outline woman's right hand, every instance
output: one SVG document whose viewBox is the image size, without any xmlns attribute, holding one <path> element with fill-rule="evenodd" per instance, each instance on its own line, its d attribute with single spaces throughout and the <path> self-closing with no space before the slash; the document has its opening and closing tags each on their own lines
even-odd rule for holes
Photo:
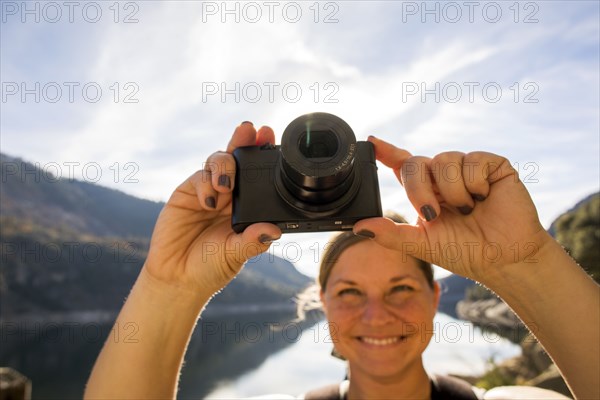
<svg viewBox="0 0 600 400">
<path fill-rule="evenodd" d="M 251 123 L 245 122 L 236 128 L 225 152 L 214 152 L 206 161 L 203 168 L 192 175 L 175 190 L 159 215 L 152 237 L 148 256 L 144 268 L 153 278 L 177 288 L 199 295 L 210 296 L 220 290 L 239 273 L 243 264 L 246 260 L 267 250 L 271 242 L 281 237 L 281 231 L 277 226 L 267 223 L 259 223 L 249 226 L 243 233 L 237 234 L 231 229 L 231 208 L 232 192 L 235 179 L 235 161 L 231 153 L 238 147 L 268 143 L 275 144 L 275 138 L 271 127 L 262 127 L 257 131 Z"/>
</svg>

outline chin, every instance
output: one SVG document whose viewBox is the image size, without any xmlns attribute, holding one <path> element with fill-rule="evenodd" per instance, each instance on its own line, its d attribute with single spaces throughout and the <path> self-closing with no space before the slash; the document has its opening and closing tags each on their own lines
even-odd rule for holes
<svg viewBox="0 0 600 400">
<path fill-rule="evenodd" d="M 380 378 L 393 377 L 406 372 L 409 369 L 416 367 L 422 367 L 421 356 L 426 347 L 420 342 L 418 337 L 408 337 L 388 338 L 373 341 L 368 338 L 355 338 L 342 350 L 343 354 L 348 354 L 347 358 L 350 364 L 352 370 L 360 370 L 374 377 Z"/>
<path fill-rule="evenodd" d="M 393 361 L 385 361 L 385 362 L 369 360 L 357 360 L 354 363 L 350 360 L 350 373 L 355 375 L 360 374 L 383 383 L 390 382 L 396 382 L 401 376 L 409 374 L 411 370 L 423 368 L 422 367 L 421 357 L 419 357 L 412 359 L 405 359 Z"/>
</svg>

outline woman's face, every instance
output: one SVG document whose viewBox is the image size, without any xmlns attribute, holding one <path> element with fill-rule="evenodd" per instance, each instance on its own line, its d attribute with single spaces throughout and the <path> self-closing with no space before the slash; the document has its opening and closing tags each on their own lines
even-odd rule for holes
<svg viewBox="0 0 600 400">
<path fill-rule="evenodd" d="M 417 264 L 416 260 L 399 252 L 385 248 L 370 240 L 366 240 L 353 245 L 346 249 L 333 267 L 321 297 L 330 326 L 330 331 L 336 350 L 349 361 L 352 373 L 359 370 L 373 376 L 391 378 L 406 371 L 412 367 L 421 365 L 421 354 L 427 346 L 433 334 L 433 321 L 439 298 L 439 289 L 437 285 L 432 289 Z"/>
</svg>

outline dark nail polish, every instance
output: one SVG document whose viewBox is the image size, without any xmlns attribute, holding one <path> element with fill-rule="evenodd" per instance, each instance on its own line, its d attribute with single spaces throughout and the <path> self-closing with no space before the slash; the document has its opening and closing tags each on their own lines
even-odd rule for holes
<svg viewBox="0 0 600 400">
<path fill-rule="evenodd" d="M 373 139 L 377 139 L 375 136 L 371 135 L 370 136 L 369 134 L 368 139 L 372 138 Z"/>
<path fill-rule="evenodd" d="M 375 237 L 375 235 L 372 231 L 364 229 L 355 233 L 355 235 L 371 239 Z"/>
<path fill-rule="evenodd" d="M 366 237 L 366 238 L 373 239 L 375 236 L 375 234 L 369 230 L 367 229 L 362 229 L 359 231 L 353 233 L 357 236 Z"/>
<path fill-rule="evenodd" d="M 231 187 L 231 183 L 230 178 L 228 175 L 220 175 L 218 179 L 218 185 L 224 187 L 229 188 Z"/>
<path fill-rule="evenodd" d="M 479 194 L 473 194 L 472 197 L 475 201 L 481 202 L 485 200 L 486 198 L 487 197 Z"/>
<path fill-rule="evenodd" d="M 459 211 L 462 215 L 469 215 L 473 210 L 473 208 L 469 206 L 460 206 L 462 207 L 457 207 Z"/>
<path fill-rule="evenodd" d="M 253 123 L 250 121 L 244 121 L 239 125 L 248 124 L 249 124 L 253 126 Z"/>
<path fill-rule="evenodd" d="M 275 239 L 270 236 L 266 234 L 261 234 L 259 237 L 259 242 L 263 244 L 269 244 Z"/>
<path fill-rule="evenodd" d="M 435 212 L 434 208 L 429 205 L 426 205 L 421 207 L 421 212 L 425 218 L 427 222 L 431 221 L 437 217 L 436 210 Z"/>
<path fill-rule="evenodd" d="M 216 201 L 215 197 L 211 196 L 210 196 L 205 199 L 205 203 L 208 207 L 213 208 L 217 207 L 216 206 Z"/>
</svg>

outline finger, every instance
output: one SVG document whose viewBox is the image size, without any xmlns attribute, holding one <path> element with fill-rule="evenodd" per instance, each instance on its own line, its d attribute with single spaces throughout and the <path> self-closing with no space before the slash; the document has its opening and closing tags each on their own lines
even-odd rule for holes
<svg viewBox="0 0 600 400">
<path fill-rule="evenodd" d="M 228 144 L 227 149 L 227 153 L 232 153 L 236 148 L 246 146 L 252 146 L 256 144 L 256 137 L 257 133 L 252 123 L 248 121 L 246 121 L 237 126 L 233 135 Z"/>
<path fill-rule="evenodd" d="M 256 140 L 256 145 L 261 146 L 267 143 L 269 143 L 273 145 L 275 145 L 275 136 L 274 132 L 271 128 L 267 126 L 263 126 L 258 130 Z"/>
<path fill-rule="evenodd" d="M 205 169 L 210 172 L 213 187 L 215 191 L 222 193 L 230 193 L 233 188 L 235 180 L 236 163 L 232 155 L 225 152 L 217 152 L 210 155 L 205 165 Z"/>
<path fill-rule="evenodd" d="M 237 268 L 236 273 L 244 262 L 251 258 L 256 256 L 266 251 L 272 242 L 280 238 L 282 233 L 280 229 L 275 225 L 267 223 L 258 223 L 248 226 L 242 233 L 236 234 L 231 234 L 228 238 L 226 244 L 228 251 L 226 252 L 227 264 L 234 269 Z"/>
<path fill-rule="evenodd" d="M 431 159 L 426 157 L 418 156 L 414 156 L 405 160 L 402 164 L 400 175 L 401 181 L 405 188 L 409 200 L 418 213 L 421 219 L 425 221 L 433 221 L 440 213 L 440 205 L 436 197 L 430 169 Z"/>
<path fill-rule="evenodd" d="M 369 218 L 357 222 L 353 228 L 354 233 L 365 235 L 373 236 L 373 240 L 385 247 L 400 251 L 404 254 L 422 259 L 427 256 L 426 251 L 427 238 L 424 229 L 421 227 L 405 223 L 396 223 L 390 219 L 386 218 Z"/>
<path fill-rule="evenodd" d="M 465 178 L 465 187 L 475 200 L 482 201 L 489 195 L 490 189 L 490 185 L 504 179 L 513 179 L 518 182 L 518 174 L 507 159 L 492 153 L 478 151 L 466 154 L 463 160 L 463 175 Z"/>
<path fill-rule="evenodd" d="M 209 211 L 215 211 L 217 208 L 218 193 L 214 189 L 211 180 L 211 175 L 209 171 L 205 170 L 200 170 L 195 173 L 186 180 L 180 187 L 184 187 L 195 195 L 199 208 Z M 194 196 L 190 196 L 190 203 Z"/>
<path fill-rule="evenodd" d="M 471 213 L 474 206 L 474 202 L 465 185 L 465 181 L 463 175 L 463 161 L 464 153 L 458 152 L 445 152 L 437 155 L 432 159 L 431 164 L 432 177 L 444 202 L 456 208 L 461 214 L 466 215 Z"/>
<path fill-rule="evenodd" d="M 399 172 L 404 162 L 413 155 L 411 153 L 403 149 L 398 148 L 391 144 L 381 139 L 379 139 L 373 136 L 369 136 L 368 141 L 374 145 L 376 158 L 385 165 L 390 168 L 392 168 L 399 181 L 401 181 Z"/>
</svg>

